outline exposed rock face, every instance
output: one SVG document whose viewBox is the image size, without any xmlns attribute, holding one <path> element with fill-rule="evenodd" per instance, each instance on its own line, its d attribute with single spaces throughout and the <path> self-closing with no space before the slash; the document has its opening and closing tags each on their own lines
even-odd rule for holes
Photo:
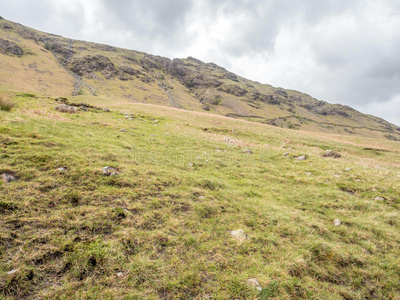
<svg viewBox="0 0 400 300">
<path fill-rule="evenodd" d="M 225 85 L 218 88 L 219 91 L 227 92 L 226 93 L 234 95 L 239 97 L 242 96 L 246 95 L 248 92 L 248 91 L 236 85 Z"/>
<path fill-rule="evenodd" d="M 61 55 L 64 59 L 68 59 L 74 55 L 75 53 L 70 46 L 59 43 L 47 42 L 44 46 L 53 52 Z"/>
<path fill-rule="evenodd" d="M 251 100 L 264 102 L 270 104 L 275 105 L 279 105 L 282 101 L 283 100 L 279 96 L 271 94 L 262 94 L 258 92 L 256 92 L 251 95 Z"/>
<path fill-rule="evenodd" d="M 7 40 L 1 39 L 0 37 L 0 53 L 6 54 L 10 54 L 15 55 L 21 57 L 24 53 L 22 48 L 14 42 Z"/>
<path fill-rule="evenodd" d="M 141 75 L 143 73 L 141 72 L 140 71 L 128 66 L 124 65 L 119 68 L 120 70 L 121 71 L 125 73 L 133 76 L 137 75 Z"/>
<path fill-rule="evenodd" d="M 115 74 L 115 68 L 114 64 L 110 60 L 110 59 L 104 56 L 100 55 L 93 56 L 87 56 L 80 58 L 73 58 L 69 61 L 70 69 L 76 74 L 82 76 L 86 76 L 93 72 L 103 71 L 103 74 L 106 75 Z"/>
<path fill-rule="evenodd" d="M 1 25 L 0 23 L 0 27 L 1 29 L 10 30 L 14 28 L 9 24 L 7 23 L 2 23 Z"/>
</svg>

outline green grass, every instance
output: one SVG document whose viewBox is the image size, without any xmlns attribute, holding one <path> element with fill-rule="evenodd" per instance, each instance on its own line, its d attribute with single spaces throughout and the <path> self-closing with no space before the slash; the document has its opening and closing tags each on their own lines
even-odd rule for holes
<svg viewBox="0 0 400 300">
<path fill-rule="evenodd" d="M 59 113 L 53 109 L 58 103 L 48 98 L 17 97 L 18 106 L 10 112 L 0 111 L 0 173 L 14 173 L 19 181 L 8 183 L 0 181 L 0 209 L 2 228 L 0 235 L 0 295 L 5 299 L 150 299 L 310 299 L 399 299 L 400 287 L 399 179 L 400 171 L 398 142 L 322 135 L 281 129 L 229 119 L 151 107 L 132 106 L 125 109 L 134 116 L 130 121 L 117 111 L 107 113 L 91 110 L 73 115 Z M 228 231 L 243 229 L 250 239 L 243 242 L 235 240 Z M 119 176 L 106 177 L 101 174 L 103 166 L 113 166 L 121 171 Z M 318 156 L 327 149 L 334 149 L 344 155 L 339 160 Z M 247 279 L 256 277 L 263 288 L 260 293 L 246 284 Z M 303 154 L 308 156 L 307 161 L 298 161 L 293 158 Z M 335 227 L 332 221 L 337 218 L 342 220 L 341 227 Z M 386 201 L 374 201 L 377 196 L 385 197 Z M 366 147 L 386 151 L 366 151 Z M 58 172 L 59 167 L 67 167 L 65 172 Z M 243 153 L 249 147 L 254 154 Z"/>
</svg>

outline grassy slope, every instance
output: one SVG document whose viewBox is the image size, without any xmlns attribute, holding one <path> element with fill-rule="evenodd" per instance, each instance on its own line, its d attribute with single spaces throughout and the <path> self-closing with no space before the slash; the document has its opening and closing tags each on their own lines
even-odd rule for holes
<svg viewBox="0 0 400 300">
<path fill-rule="evenodd" d="M 1 227 L 0 238 L 0 298 L 17 299 L 159 299 L 197 299 L 210 297 L 214 299 L 272 298 L 347 299 L 399 299 L 400 288 L 399 245 L 399 183 L 400 167 L 398 143 L 372 139 L 287 130 L 256 123 L 157 106 L 138 104 L 125 105 L 124 112 L 134 113 L 131 122 L 116 111 L 105 113 L 93 110 L 72 115 L 56 112 L 54 100 L 44 97 L 35 98 L 23 96 L 12 98 L 18 105 L 12 112 L 0 112 L 0 173 L 13 172 L 20 180 L 9 183 L 0 182 Z M 249 235 L 249 240 L 241 243 L 231 237 L 228 231 L 241 228 Z M 116 167 L 122 172 L 118 177 L 103 177 L 101 171 L 106 165 Z M 318 155 L 327 149 L 336 149 L 344 155 L 341 159 L 322 158 Z M 261 294 L 246 285 L 246 279 L 256 277 L 263 287 Z M 310 155 L 306 161 L 298 161 L 293 158 L 302 154 Z M 343 225 L 335 228 L 332 221 L 337 218 L 342 219 Z M 58 167 L 67 167 L 66 173 L 57 172 Z M 385 197 L 386 201 L 374 201 L 377 196 Z M 253 149 L 251 155 L 242 152 L 247 148 Z M 106 102 L 97 97 L 98 105 Z"/>
</svg>

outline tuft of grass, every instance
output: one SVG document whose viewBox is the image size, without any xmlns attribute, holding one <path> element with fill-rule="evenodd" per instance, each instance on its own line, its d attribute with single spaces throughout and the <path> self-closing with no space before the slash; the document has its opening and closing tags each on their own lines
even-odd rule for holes
<svg viewBox="0 0 400 300">
<path fill-rule="evenodd" d="M 15 103 L 11 101 L 10 101 L 8 96 L 3 94 L 0 94 L 0 110 L 3 111 L 10 111 L 15 107 Z"/>
</svg>

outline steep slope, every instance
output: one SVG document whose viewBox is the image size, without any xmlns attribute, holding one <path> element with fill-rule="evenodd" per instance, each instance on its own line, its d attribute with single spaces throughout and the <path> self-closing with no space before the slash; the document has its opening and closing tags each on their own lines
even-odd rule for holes
<svg viewBox="0 0 400 300">
<path fill-rule="evenodd" d="M 400 140 L 400 128 L 380 118 L 363 114 L 347 106 L 330 104 L 299 92 L 270 86 L 242 78 L 212 63 L 204 63 L 194 58 L 180 59 L 169 59 L 140 52 L 87 42 L 68 39 L 34 30 L 3 19 L 0 22 L 0 66 L 2 70 L 0 82 L 8 87 L 17 87 L 51 96 L 68 96 L 73 95 L 79 100 L 79 96 L 86 95 L 86 101 L 102 102 L 106 105 L 123 107 L 128 102 L 140 102 L 175 107 L 180 109 L 201 111 L 270 124 L 276 126 L 313 131 L 360 135 L 374 137 L 383 137 L 394 140 Z"/>
</svg>

